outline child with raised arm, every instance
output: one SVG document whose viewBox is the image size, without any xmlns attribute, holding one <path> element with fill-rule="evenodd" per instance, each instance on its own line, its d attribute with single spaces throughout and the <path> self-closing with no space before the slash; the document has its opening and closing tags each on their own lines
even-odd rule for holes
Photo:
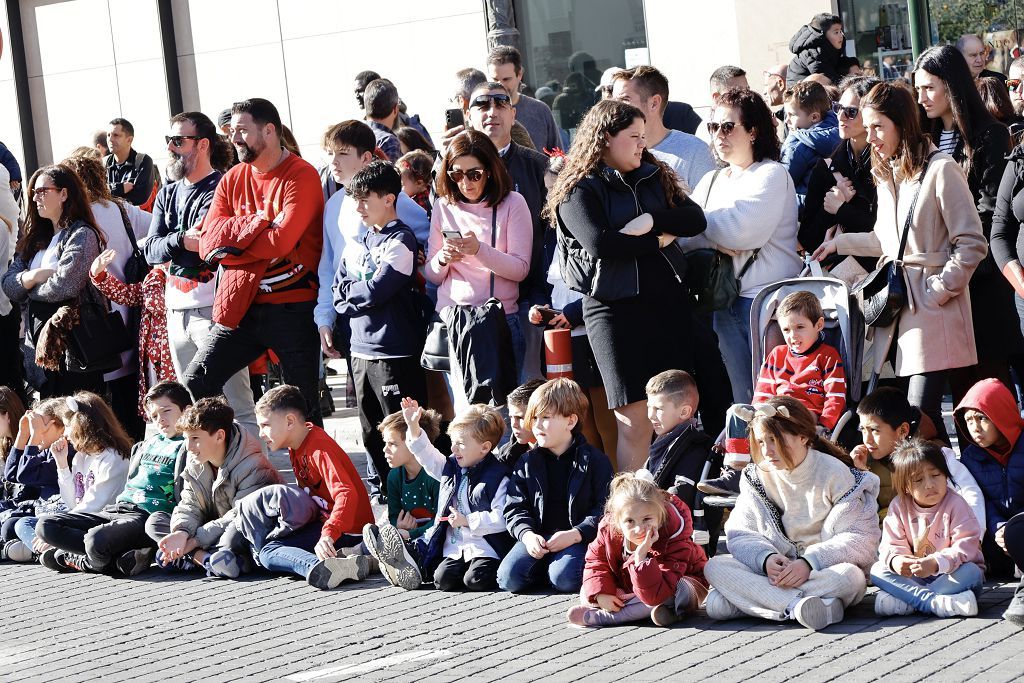
<svg viewBox="0 0 1024 683">
<path fill-rule="evenodd" d="M 404 540 L 413 540 L 422 536 L 433 526 L 438 507 L 439 481 L 428 474 L 407 445 L 409 428 L 402 410 L 388 416 L 379 426 L 384 442 L 385 457 L 391 469 L 387 479 L 388 507 L 389 522 L 398 529 Z M 441 415 L 434 410 L 423 410 L 419 420 L 419 427 L 430 443 L 435 443 L 440 433 Z"/>
<path fill-rule="evenodd" d="M 875 612 L 880 615 L 904 615 L 919 611 L 941 617 L 972 616 L 978 613 L 976 594 L 984 580 L 984 561 L 981 549 L 983 529 L 966 501 L 947 485 L 951 478 L 941 447 L 930 442 L 914 439 L 899 444 L 892 455 L 893 483 L 898 495 L 891 501 L 884 523 L 878 562 L 871 569 L 872 583 L 881 590 L 875 598 Z"/>
<path fill-rule="evenodd" d="M 403 416 L 408 427 L 406 441 L 409 449 L 428 474 L 440 482 L 437 513 L 433 528 L 414 545 L 405 543 L 398 529 L 390 524 L 378 528 L 371 524 L 364 528 L 364 541 L 372 554 L 380 561 L 382 573 L 393 584 L 412 591 L 423 583 L 423 575 L 432 576 L 435 588 L 446 591 L 482 591 L 495 589 L 498 566 L 513 542 L 507 531 L 503 514 L 509 482 L 508 471 L 494 456 L 493 449 L 505 431 L 504 421 L 498 411 L 481 404 L 474 405 L 450 423 L 449 432 L 452 438 L 452 454 L 446 458 L 432 445 L 420 425 L 424 410 L 411 398 L 403 398 Z"/>
<path fill-rule="evenodd" d="M 610 495 L 595 539 L 588 547 L 581 591 L 581 605 L 569 608 L 567 619 L 574 626 L 606 626 L 640 620 L 649 616 L 656 625 L 668 626 L 696 610 L 707 594 L 708 586 L 702 572 L 707 559 L 703 550 L 692 539 L 692 520 L 687 506 L 677 496 L 667 493 L 654 483 L 649 472 L 642 470 L 636 474 L 622 472 L 612 481 Z"/>
</svg>

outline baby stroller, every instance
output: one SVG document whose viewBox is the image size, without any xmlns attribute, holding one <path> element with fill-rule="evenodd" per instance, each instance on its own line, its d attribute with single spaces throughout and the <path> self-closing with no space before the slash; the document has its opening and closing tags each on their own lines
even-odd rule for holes
<svg viewBox="0 0 1024 683">
<path fill-rule="evenodd" d="M 750 315 L 752 354 L 752 374 L 755 385 L 765 356 L 775 347 L 785 343 L 775 315 L 779 303 L 789 294 L 798 291 L 809 291 L 816 295 L 821 303 L 825 320 L 824 341 L 838 350 L 843 362 L 847 379 L 846 409 L 828 438 L 848 449 L 861 443 L 854 409 L 861 398 L 865 327 L 858 299 L 844 281 L 824 275 L 818 262 L 807 259 L 803 270 L 799 276 L 774 283 L 765 287 L 754 298 Z M 715 507 L 733 507 L 734 497 L 705 496 L 704 504 Z M 707 479 L 707 470 L 701 480 Z"/>
</svg>

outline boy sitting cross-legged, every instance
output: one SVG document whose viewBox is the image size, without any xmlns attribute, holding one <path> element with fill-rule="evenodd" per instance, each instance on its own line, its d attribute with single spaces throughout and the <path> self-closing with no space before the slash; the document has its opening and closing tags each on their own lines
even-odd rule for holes
<svg viewBox="0 0 1024 683">
<path fill-rule="evenodd" d="M 36 536 L 58 549 L 54 556 L 56 568 L 61 571 L 72 570 L 103 572 L 115 569 L 123 575 L 134 576 L 149 568 L 154 558 L 156 544 L 145 532 L 146 522 L 153 513 L 169 513 L 180 499 L 181 489 L 180 477 L 187 459 L 185 444 L 177 423 L 182 413 L 192 403 L 187 388 L 174 381 L 162 381 L 153 386 L 145 396 L 145 406 L 159 433 L 132 447 L 126 487 L 114 503 L 97 512 L 67 512 L 41 517 L 36 529 Z"/>
<path fill-rule="evenodd" d="M 359 530 L 374 519 L 367 491 L 348 455 L 323 429 L 307 421 L 306 402 L 298 387 L 283 384 L 268 391 L 256 405 L 256 415 L 262 437 L 271 450 L 287 448 L 298 486 L 267 486 L 239 502 L 237 524 L 253 547 L 259 564 L 268 570 L 295 574 L 304 577 L 310 585 L 323 590 L 334 588 L 346 580 L 363 580 L 370 570 L 369 558 L 362 556 L 342 557 L 337 549 L 357 545 L 360 541 Z"/>
<path fill-rule="evenodd" d="M 402 410 L 389 416 L 378 426 L 385 443 L 385 456 L 391 469 L 387 482 L 389 524 L 398 528 L 403 539 L 410 540 L 421 537 L 433 526 L 438 507 L 439 482 L 428 473 L 413 454 L 407 443 L 409 428 Z M 419 419 L 419 428 L 430 443 L 435 443 L 440 433 L 440 414 L 432 410 L 423 410 Z"/>
<path fill-rule="evenodd" d="M 209 574 L 226 578 L 236 578 L 242 573 L 244 557 L 248 551 L 245 541 L 234 525 L 236 501 L 265 486 L 282 483 L 281 477 L 268 459 L 260 441 L 234 421 L 234 412 L 223 397 L 202 398 L 185 410 L 177 424 L 185 439 L 189 456 L 182 474 L 181 500 L 170 513 L 164 511 L 153 513 L 146 522 L 146 532 L 158 545 L 156 560 L 161 567 L 187 570 L 196 567 L 205 568 Z"/>
</svg>

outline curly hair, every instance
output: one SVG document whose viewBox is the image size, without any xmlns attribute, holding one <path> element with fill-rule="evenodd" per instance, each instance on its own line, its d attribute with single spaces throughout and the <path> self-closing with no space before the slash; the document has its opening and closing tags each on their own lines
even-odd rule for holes
<svg viewBox="0 0 1024 683">
<path fill-rule="evenodd" d="M 124 460 L 129 458 L 133 442 L 110 407 L 100 396 L 88 391 L 80 391 L 64 399 L 65 407 L 63 418 L 68 438 L 78 451 L 89 454 L 97 454 L 107 449 L 115 450 Z"/>
<path fill-rule="evenodd" d="M 90 203 L 107 203 L 115 200 L 110 191 L 107 181 L 107 174 L 102 162 L 93 155 L 89 149 L 78 148 L 66 159 L 62 163 L 74 171 L 81 180 L 89 196 Z"/>
<path fill-rule="evenodd" d="M 604 511 L 606 518 L 613 523 L 611 528 L 614 534 L 622 534 L 619 527 L 620 517 L 626 505 L 641 503 L 656 508 L 657 524 L 659 528 L 665 523 L 667 516 L 667 510 L 666 506 L 671 504 L 671 495 L 661 489 L 653 482 L 640 478 L 634 472 L 623 472 L 616 475 L 610 484 L 610 488 Z"/>
<path fill-rule="evenodd" d="M 753 155 L 755 163 L 768 159 L 779 162 L 781 155 L 781 146 L 776 129 L 776 119 L 761 95 L 747 88 L 733 87 L 720 94 L 716 106 L 734 108 L 739 111 L 740 121 L 744 128 L 755 133 L 753 144 Z"/>
<path fill-rule="evenodd" d="M 616 136 L 639 119 L 646 121 L 644 113 L 634 106 L 615 100 L 602 100 L 593 106 L 584 117 L 579 126 L 563 167 L 549 193 L 542 215 L 547 221 L 554 222 L 558 208 L 585 177 L 600 167 L 608 136 Z M 670 208 L 685 197 L 677 176 L 672 169 L 652 155 L 648 149 L 644 149 L 641 160 L 658 166 L 660 170 L 660 181 Z"/>
</svg>

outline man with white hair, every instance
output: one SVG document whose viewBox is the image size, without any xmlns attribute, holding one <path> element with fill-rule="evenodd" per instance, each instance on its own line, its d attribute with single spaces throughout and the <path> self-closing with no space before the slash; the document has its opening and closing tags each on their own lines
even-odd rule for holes
<svg viewBox="0 0 1024 683">
<path fill-rule="evenodd" d="M 994 77 L 1005 83 L 1007 77 L 1002 73 L 986 69 L 987 57 L 987 51 L 984 42 L 977 36 L 973 34 L 964 34 L 957 40 L 956 47 L 964 56 L 970 69 L 972 76 L 976 79 L 983 77 Z"/>
</svg>

